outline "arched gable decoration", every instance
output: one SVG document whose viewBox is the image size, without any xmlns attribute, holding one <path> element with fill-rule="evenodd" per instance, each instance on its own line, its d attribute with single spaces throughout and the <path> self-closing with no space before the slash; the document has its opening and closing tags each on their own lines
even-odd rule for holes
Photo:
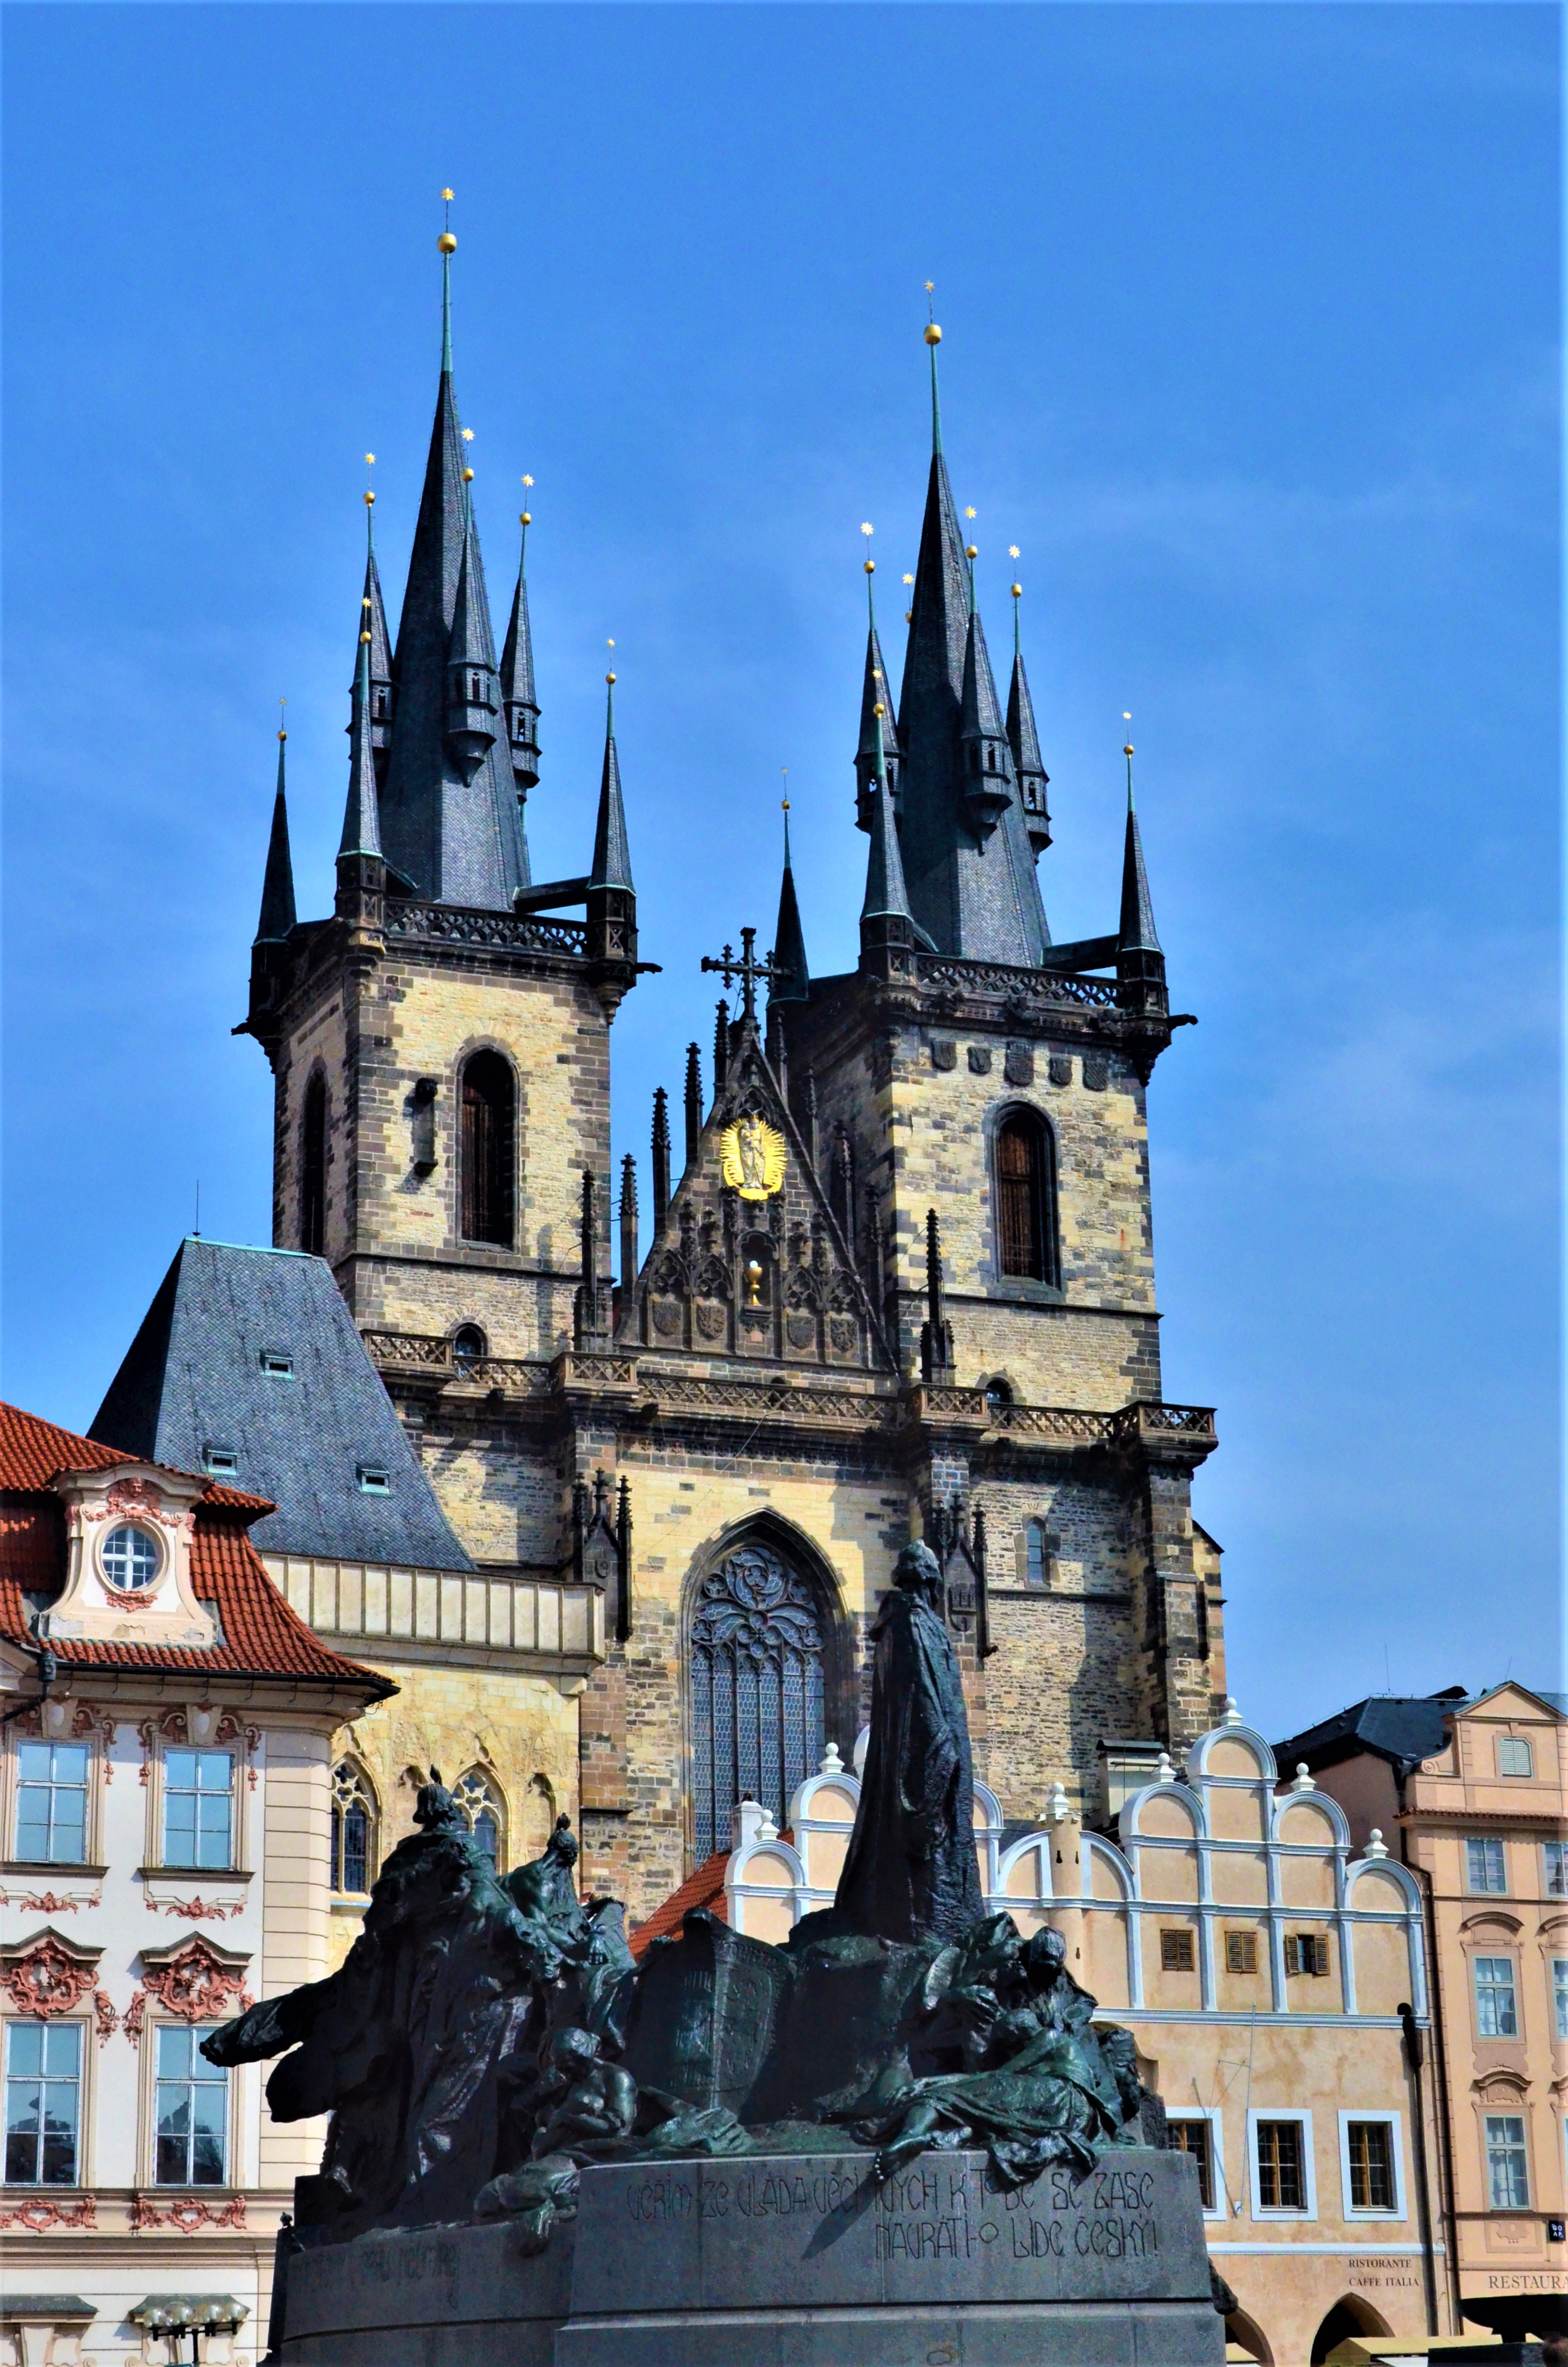
<svg viewBox="0 0 1568 2367">
<path fill-rule="evenodd" d="M 818 1768 L 824 1752 L 829 1629 L 813 1586 L 770 1542 L 755 1535 L 732 1547 L 698 1586 L 690 1614 L 689 1658 L 694 1773 L 694 1842 L 698 1863 L 729 1844 L 732 1807 L 743 1797 L 756 1799 L 780 1823 L 795 1788 Z"/>
</svg>

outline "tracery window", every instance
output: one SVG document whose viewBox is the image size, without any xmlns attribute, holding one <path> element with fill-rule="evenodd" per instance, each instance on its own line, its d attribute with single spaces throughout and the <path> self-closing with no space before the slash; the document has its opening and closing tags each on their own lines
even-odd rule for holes
<svg viewBox="0 0 1568 2367">
<path fill-rule="evenodd" d="M 1055 1283 L 1058 1280 L 1055 1157 L 1051 1134 L 1043 1120 L 1033 1111 L 1015 1110 L 998 1128 L 996 1145 L 997 1229 L 1001 1274 Z"/>
<path fill-rule="evenodd" d="M 513 1188 L 515 1085 L 508 1061 L 493 1050 L 475 1052 L 464 1066 L 462 1076 L 460 1166 L 461 1228 L 464 1240 L 508 1247 L 513 1243 Z"/>
<path fill-rule="evenodd" d="M 825 1743 L 824 1627 L 811 1588 L 768 1546 L 753 1542 L 733 1552 L 702 1582 L 694 1609 L 690 1643 L 695 1852 L 699 1863 L 729 1844 L 732 1808 L 743 1796 L 756 1799 L 783 1825 L 794 1790 L 819 1764 Z"/>
<path fill-rule="evenodd" d="M 310 1079 L 305 1091 L 301 1127 L 299 1218 L 299 1245 L 302 1251 L 318 1256 L 323 1252 L 325 1230 L 325 1185 L 327 1101 L 325 1079 L 319 1069 Z"/>
<path fill-rule="evenodd" d="M 376 1811 L 372 1789 L 363 1771 L 352 1760 L 344 1760 L 334 1769 L 333 1782 L 332 1832 L 333 1890 L 340 1896 L 355 1897 L 367 1894 L 375 1878 Z"/>
<path fill-rule="evenodd" d="M 469 1770 L 452 1787 L 452 1796 L 467 1819 L 476 1840 L 497 1872 L 502 1871 L 504 1833 L 504 1816 L 500 1795 L 491 1779 L 479 1769 Z"/>
</svg>

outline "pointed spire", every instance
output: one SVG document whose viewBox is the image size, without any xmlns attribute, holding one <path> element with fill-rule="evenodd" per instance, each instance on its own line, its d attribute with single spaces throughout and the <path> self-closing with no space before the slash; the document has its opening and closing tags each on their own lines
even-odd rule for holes
<svg viewBox="0 0 1568 2367">
<path fill-rule="evenodd" d="M 619 1210 L 621 1270 L 619 1278 L 624 1302 L 629 1305 L 629 1295 L 635 1286 L 638 1266 L 638 1211 L 635 1157 L 627 1152 L 622 1161 L 622 1183 Z"/>
<path fill-rule="evenodd" d="M 278 757 L 275 801 L 255 943 L 276 942 L 286 938 L 296 923 L 297 914 L 286 800 L 285 756 L 286 731 L 280 727 L 277 733 Z"/>
<path fill-rule="evenodd" d="M 502 656 L 500 687 L 505 714 L 513 777 L 518 788 L 525 791 L 537 783 L 539 753 L 537 729 L 539 710 L 536 697 L 525 572 L 526 534 L 532 515 L 527 507 L 520 514 L 521 538 L 518 574 Z M 532 477 L 524 477 L 525 488 L 532 486 Z"/>
<path fill-rule="evenodd" d="M 695 1041 L 688 1044 L 683 1089 L 686 1164 L 689 1168 L 697 1156 L 703 1121 L 703 1098 L 700 1048 Z"/>
<path fill-rule="evenodd" d="M 671 1195 L 671 1146 L 667 1092 L 660 1086 L 654 1093 L 651 1149 L 653 1205 L 653 1228 L 655 1239 L 661 1237 L 667 1217 Z"/>
<path fill-rule="evenodd" d="M 439 242 L 443 259 L 443 354 L 434 418 L 395 651 L 396 711 L 381 803 L 388 857 L 421 895 L 449 903 L 511 912 L 515 889 L 529 883 L 526 845 L 507 752 L 497 745 L 499 698 L 490 614 L 478 535 L 466 489 L 469 481 L 452 377 L 450 258 L 457 241 L 445 230 Z"/>
<path fill-rule="evenodd" d="M 610 888 L 629 890 L 633 886 L 615 732 L 614 691 L 616 676 L 613 671 L 607 673 L 606 731 L 590 889 Z"/>
<path fill-rule="evenodd" d="M 774 961 L 788 971 L 788 979 L 769 982 L 769 1005 L 807 1002 L 809 998 L 809 974 L 791 860 L 788 817 L 790 809 L 787 797 L 783 800 L 784 824 L 784 862 L 778 915 L 773 953 Z"/>
<path fill-rule="evenodd" d="M 934 1207 L 927 1209 L 926 1274 L 927 1315 L 921 1330 L 920 1345 L 922 1377 L 926 1383 L 951 1379 L 954 1362 L 952 1327 L 945 1316 L 942 1263 L 938 1213 Z"/>
<path fill-rule="evenodd" d="M 1029 839 L 1036 856 L 1052 844 L 1046 794 L 1048 780 L 1041 757 L 1031 696 L 1021 655 L 1020 626 L 1021 585 L 1016 582 L 1010 586 L 1014 606 L 1014 657 L 1007 717 L 1007 734 L 1020 791 Z M 1018 557 L 1016 547 L 1010 555 Z"/>
<path fill-rule="evenodd" d="M 382 858 L 378 793 L 370 723 L 370 631 L 362 629 L 351 724 L 351 767 L 344 825 L 338 853 L 339 862 L 349 857 Z"/>
<path fill-rule="evenodd" d="M 856 762 L 856 826 L 868 831 L 871 825 L 874 775 L 874 710 L 879 700 L 884 706 L 884 749 L 889 785 L 897 806 L 901 750 L 893 720 L 890 687 L 876 626 L 873 581 L 876 563 L 868 551 L 863 565 L 867 588 L 868 629 Z M 868 538 L 874 529 L 865 521 L 860 530 Z"/>
<path fill-rule="evenodd" d="M 914 941 L 898 837 L 887 781 L 881 739 L 883 719 L 879 710 L 874 718 L 876 731 L 874 796 L 866 888 L 861 916 L 863 950 L 868 946 L 868 924 L 877 924 L 872 933 L 876 943 Z M 898 925 L 890 931 L 889 923 Z"/>
<path fill-rule="evenodd" d="M 393 674 L 389 636 L 372 532 L 376 492 L 367 486 L 363 497 L 367 520 L 367 564 L 358 629 L 370 631 L 371 737 L 376 757 L 378 786 L 384 782 L 392 732 L 393 705 Z M 374 454 L 365 454 L 367 467 L 374 466 Z"/>
<path fill-rule="evenodd" d="M 970 591 L 961 711 L 962 791 L 970 824 L 984 839 L 992 833 L 1012 798 L 1011 756 L 1001 717 L 978 609 L 974 601 L 972 565 L 977 551 L 972 543 L 965 553 L 971 564 Z"/>
<path fill-rule="evenodd" d="M 1158 954 L 1161 950 L 1156 930 L 1133 789 L 1133 746 L 1129 744 L 1123 749 L 1127 765 L 1127 810 L 1118 951 L 1124 955 L 1132 953 Z"/>
</svg>

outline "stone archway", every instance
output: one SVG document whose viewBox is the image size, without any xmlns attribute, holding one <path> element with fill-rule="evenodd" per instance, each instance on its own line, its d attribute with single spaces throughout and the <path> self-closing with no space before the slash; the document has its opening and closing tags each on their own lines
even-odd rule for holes
<svg viewBox="0 0 1568 2367">
<path fill-rule="evenodd" d="M 1267 2338 L 1256 2322 L 1244 2311 L 1238 2310 L 1227 2316 L 1224 2327 L 1226 2343 L 1245 2352 L 1258 2363 L 1258 2367 L 1274 2367 L 1273 2352 Z"/>
<path fill-rule="evenodd" d="M 1392 2330 L 1375 2309 L 1358 2295 L 1346 2295 L 1337 2302 L 1322 2320 L 1314 2338 L 1311 2352 L 1311 2367 L 1323 2367 L 1339 2345 L 1359 2336 L 1385 2338 Z"/>
<path fill-rule="evenodd" d="M 773 1535 L 752 1532 L 728 1545 L 695 1587 L 688 1607 L 687 1659 L 690 1699 L 694 1858 L 697 1863 L 729 1846 L 732 1806 L 742 1797 L 757 1798 L 783 1826 L 795 1788 L 818 1768 L 824 1750 L 832 1636 L 830 1614 L 805 1565 Z"/>
</svg>

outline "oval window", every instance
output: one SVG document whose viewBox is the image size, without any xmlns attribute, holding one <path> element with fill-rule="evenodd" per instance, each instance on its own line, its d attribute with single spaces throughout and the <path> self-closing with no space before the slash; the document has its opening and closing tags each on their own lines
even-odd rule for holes
<svg viewBox="0 0 1568 2367">
<path fill-rule="evenodd" d="M 129 1593 L 143 1591 L 152 1584 L 157 1575 L 161 1557 L 157 1544 L 143 1529 L 128 1523 L 118 1526 L 106 1538 L 102 1554 L 102 1569 L 106 1580 L 113 1590 Z"/>
</svg>

